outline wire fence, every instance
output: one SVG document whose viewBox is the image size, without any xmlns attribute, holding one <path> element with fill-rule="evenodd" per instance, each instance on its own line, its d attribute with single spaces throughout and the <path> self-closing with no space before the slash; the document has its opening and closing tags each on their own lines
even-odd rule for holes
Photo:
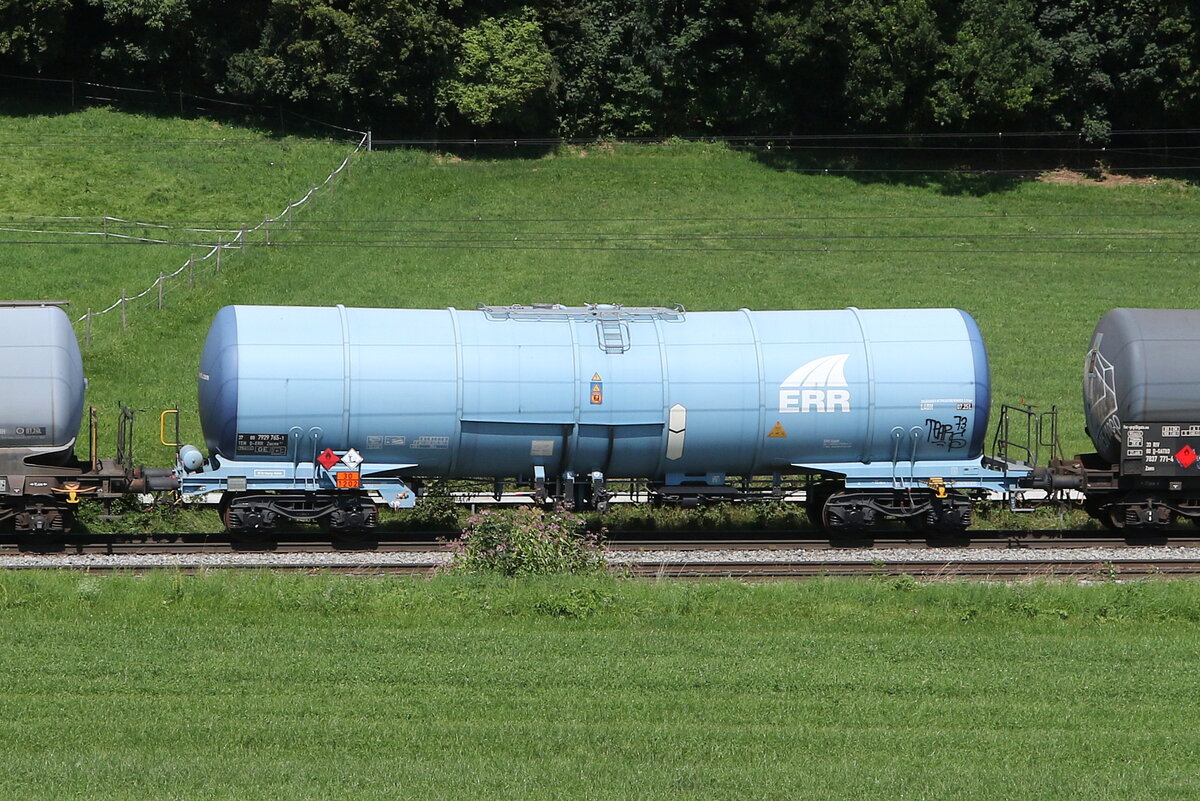
<svg viewBox="0 0 1200 801">
<path fill-rule="evenodd" d="M 232 227 L 177 226 L 128 220 L 119 217 L 35 216 L 0 221 L 0 233 L 25 233 L 38 236 L 50 234 L 111 244 L 172 245 L 205 249 L 202 256 L 190 256 L 175 269 L 161 273 L 145 288 L 132 294 L 122 289 L 121 295 L 104 309 L 90 308 L 73 322 L 84 329 L 84 342 L 90 346 L 94 319 L 119 313 L 123 328 L 127 328 L 129 305 L 141 301 L 163 308 L 164 294 L 183 281 L 193 287 L 199 270 L 219 273 L 228 252 L 238 251 L 257 243 L 271 244 L 272 229 L 290 225 L 295 212 L 312 203 L 317 194 L 328 189 L 340 175 L 349 170 L 353 158 L 362 151 L 372 149 L 372 133 L 321 121 L 278 105 L 270 106 L 208 97 L 179 90 L 171 92 L 113 85 L 75 79 L 60 79 L 0 74 L 0 100 L 33 108 L 78 109 L 95 106 L 109 106 L 129 111 L 157 113 L 172 116 L 217 118 L 266 127 L 281 133 L 351 134 L 354 147 L 325 178 L 274 215 L 268 215 L 259 222 Z M 165 143 L 147 143 L 159 148 Z M 89 231 L 87 222 L 97 225 Z"/>
<path fill-rule="evenodd" d="M 279 133 L 339 133 L 363 136 L 365 132 L 310 117 L 279 104 L 270 105 L 235 101 L 190 93 L 183 90 L 167 91 L 112 85 L 83 80 L 23 76 L 0 73 L 0 99 L 12 106 L 34 109 L 79 109 L 97 106 L 109 106 L 126 110 L 184 117 L 199 116 L 224 119 L 268 128 Z"/>
<path fill-rule="evenodd" d="M 215 273 L 220 273 L 223 255 L 228 250 L 238 251 L 250 246 L 259 238 L 262 244 L 270 245 L 272 226 L 281 227 L 290 224 L 294 213 L 313 201 L 317 193 L 329 188 L 337 177 L 349 169 L 353 157 L 367 146 L 370 134 L 364 132 L 358 143 L 324 179 L 310 188 L 298 199 L 289 203 L 277 214 L 265 218 L 253 226 L 245 225 L 238 230 L 213 228 L 177 227 L 152 223 L 139 223 L 112 217 L 100 218 L 105 224 L 103 231 L 66 231 L 49 227 L 39 230 L 15 227 L 1 230 L 22 230 L 31 233 L 52 233 L 93 237 L 148 244 L 185 244 L 210 248 L 203 256 L 189 258 L 171 272 L 161 273 L 148 287 L 130 296 L 123 290 L 120 297 L 107 307 L 99 310 L 89 309 L 74 321 L 75 325 L 83 325 L 85 344 L 90 346 L 94 319 L 119 311 L 123 329 L 128 327 L 128 308 L 130 304 L 148 298 L 156 299 L 158 309 L 162 310 L 164 294 L 169 282 L 176 279 L 187 281 L 189 288 L 194 286 L 197 268 L 211 269 Z M 153 229 L 180 231 L 190 233 L 213 233 L 218 235 L 217 242 L 189 243 L 160 238 L 140 237 L 109 230 L 110 223 Z M 51 218 L 57 220 L 69 220 L 78 218 Z M 226 235 L 231 236 L 227 242 L 222 238 Z"/>
</svg>

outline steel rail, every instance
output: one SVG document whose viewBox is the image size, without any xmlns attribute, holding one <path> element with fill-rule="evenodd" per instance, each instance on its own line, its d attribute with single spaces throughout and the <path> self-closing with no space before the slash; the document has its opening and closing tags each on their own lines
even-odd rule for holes
<svg viewBox="0 0 1200 801">
<path fill-rule="evenodd" d="M 840 576 L 881 577 L 910 577 L 928 580 L 965 578 L 1007 580 L 1019 578 L 1090 578 L 1109 580 L 1121 578 L 1174 577 L 1180 578 L 1200 576 L 1200 560 L 1103 560 L 956 561 L 917 561 L 905 560 L 874 562 L 833 561 L 829 562 L 761 562 L 687 563 L 639 564 L 629 566 L 631 575 L 643 578 L 724 578 L 743 579 L 814 578 Z"/>
<path fill-rule="evenodd" d="M 865 562 L 859 561 L 803 562 L 680 562 L 656 564 L 646 563 L 614 566 L 617 571 L 644 580 L 686 579 L 691 580 L 729 579 L 750 581 L 771 580 L 798 580 L 837 577 L 911 578 L 929 581 L 962 579 L 1008 581 L 1027 579 L 1106 581 L 1157 578 L 1192 578 L 1200 576 L 1200 560 L 1131 560 L 935 561 L 916 561 L 906 560 Z M 220 566 L 220 570 L 263 569 L 284 572 L 327 573 L 370 576 L 397 575 L 430 575 L 440 568 L 433 562 L 374 564 L 327 562 L 320 564 L 266 564 L 250 563 Z M 97 573 L 142 573 L 157 570 L 194 574 L 211 571 L 214 567 L 194 564 L 164 565 L 99 564 L 65 565 L 51 568 L 40 564 L 29 564 L 30 569 L 67 569 Z"/>
<path fill-rule="evenodd" d="M 1129 546 L 1200 547 L 1200 537 L 1193 528 L 1155 532 L 1106 532 L 1095 530 L 981 530 L 953 536 L 919 535 L 909 531 L 877 531 L 868 536 L 842 536 L 834 537 L 815 531 L 613 531 L 603 542 L 610 550 L 799 550 L 936 548 L 1119 548 Z M 343 550 L 378 550 L 382 552 L 421 552 L 444 549 L 453 536 L 449 532 L 417 531 L 409 532 L 380 532 L 376 535 L 331 543 L 327 535 L 279 534 L 274 541 L 231 541 L 227 534 L 110 536 L 106 535 L 67 535 L 61 545 L 70 553 L 225 553 L 237 550 L 269 550 L 286 553 L 328 553 Z M 0 553 L 14 553 L 19 547 L 15 537 L 0 541 Z"/>
<path fill-rule="evenodd" d="M 845 549 L 984 549 L 1116 548 L 1153 545 L 1180 547 L 1200 547 L 1200 536 L 1193 527 L 1149 534 L 1130 531 L 1108 533 L 1094 529 L 1074 530 L 984 530 L 948 537 L 916 534 L 908 531 L 882 531 L 859 537 L 843 536 L 834 537 L 812 530 L 746 531 L 612 531 L 603 541 L 607 549 L 625 551 L 726 551 L 769 550 L 823 551 Z M 373 536 L 331 543 L 326 535 L 280 533 L 272 543 L 248 541 L 233 544 L 227 534 L 143 535 L 136 537 L 83 534 L 65 536 L 65 551 L 73 553 L 140 553 L 177 554 L 267 550 L 282 553 L 324 553 L 346 551 L 411 552 L 442 551 L 453 537 L 450 532 L 378 532 Z M 14 553 L 19 549 L 15 537 L 0 541 L 0 553 Z"/>
</svg>

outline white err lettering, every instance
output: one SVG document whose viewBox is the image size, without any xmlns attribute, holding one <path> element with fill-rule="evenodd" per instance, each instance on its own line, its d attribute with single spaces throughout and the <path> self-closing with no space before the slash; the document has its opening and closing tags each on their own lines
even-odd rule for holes
<svg viewBox="0 0 1200 801">
<path fill-rule="evenodd" d="M 850 405 L 850 394 L 849 390 L 828 390 L 826 393 L 826 399 L 827 411 L 832 412 L 837 411 L 847 413 L 851 412 Z"/>
<path fill-rule="evenodd" d="M 831 389 L 827 390 L 811 389 L 790 390 L 782 388 L 779 393 L 779 413 L 825 413 L 838 412 L 847 413 L 851 411 L 849 390 Z"/>
</svg>

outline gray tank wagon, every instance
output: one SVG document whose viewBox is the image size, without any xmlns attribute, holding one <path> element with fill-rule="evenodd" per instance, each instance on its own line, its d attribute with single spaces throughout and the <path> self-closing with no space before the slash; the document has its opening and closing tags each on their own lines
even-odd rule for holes
<svg viewBox="0 0 1200 801">
<path fill-rule="evenodd" d="M 1084 364 L 1083 395 L 1087 432 L 1097 452 L 1078 456 L 1075 460 L 1055 462 L 1034 477 L 1046 489 L 1072 489 L 1084 493 L 1086 510 L 1103 524 L 1114 529 L 1160 529 L 1182 518 L 1200 524 L 1200 310 L 1117 308 L 1102 317 L 1094 331 Z"/>
<path fill-rule="evenodd" d="M 1117 308 L 1105 315 L 1097 324 L 1086 358 L 1083 391 L 1088 434 L 1102 459 L 1115 463 L 1121 460 L 1128 433 L 1125 429 L 1125 423 L 1176 423 L 1182 421 L 1200 421 L 1200 310 Z"/>
<path fill-rule="evenodd" d="M 109 501 L 128 493 L 172 488 L 177 485 L 169 470 L 143 470 L 132 466 L 132 411 L 122 407 L 118 428 L 117 459 L 101 461 L 96 455 L 96 409 L 89 410 L 89 458 L 78 459 L 76 449 L 84 407 L 85 381 L 80 351 L 71 323 L 58 302 L 29 301 L 0 301 L 0 529 L 9 529 L 19 534 L 59 534 L 71 530 L 78 503 L 86 497 Z"/>
<path fill-rule="evenodd" d="M 48 465 L 69 463 L 80 426 L 86 385 L 80 353 L 72 327 L 66 315 L 57 305 L 3 304 L 0 316 L 0 447 L 7 462 L 18 458 Z"/>
</svg>

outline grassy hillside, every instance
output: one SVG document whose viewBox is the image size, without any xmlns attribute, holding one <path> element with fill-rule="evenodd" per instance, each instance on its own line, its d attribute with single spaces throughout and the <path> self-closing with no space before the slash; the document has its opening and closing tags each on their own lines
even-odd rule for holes
<svg viewBox="0 0 1200 801">
<path fill-rule="evenodd" d="M 705 144 L 569 149 L 527 158 L 458 158 L 398 151 L 361 154 L 350 175 L 265 245 L 226 258 L 222 275 L 203 274 L 194 289 L 175 283 L 160 314 L 145 302 L 131 311 L 131 328 L 122 333 L 117 315 L 97 321 L 93 346 L 87 355 L 95 403 L 134 399 L 142 408 L 193 404 L 195 363 L 210 318 L 226 303 L 332 304 L 431 307 L 543 301 L 686 305 L 689 309 L 960 306 L 977 316 L 990 347 L 996 400 L 1063 405 L 1067 450 L 1084 449 L 1078 377 L 1088 337 L 1097 318 L 1113 306 L 1188 306 L 1200 295 L 1200 272 L 1192 243 L 1200 226 L 1200 191 L 1176 181 L 1098 185 L 905 174 L 895 183 L 861 176 L 807 174 L 774 153 L 747 153 Z M 85 149 L 75 155 L 72 185 L 97 180 L 95 192 L 39 191 L 35 175 L 54 176 L 62 167 L 46 157 L 20 162 L 28 193 L 3 195 L 7 212 L 93 214 L 115 206 L 125 214 L 184 224 L 261 219 L 337 165 L 346 146 L 275 140 L 239 130 L 225 165 L 171 167 L 164 155 L 157 178 L 102 169 L 92 178 Z M 187 253 L 158 246 L 7 246 L 0 295 L 68 297 L 84 308 L 178 265 Z M 180 126 L 177 135 L 200 138 L 211 123 L 144 120 L 90 111 L 86 126 L 123 132 L 126 159 L 163 126 Z M 76 115 L 47 121 L 3 120 L 9 139 L 39 125 L 75 123 Z M 190 440 L 200 437 L 193 418 L 184 418 Z M 270 166 L 271 151 L 279 153 L 288 169 Z"/>
<path fill-rule="evenodd" d="M 0 298 L 69 299 L 73 318 L 111 305 L 125 289 L 130 296 L 152 284 L 160 272 L 171 273 L 191 257 L 203 256 L 219 236 L 228 241 L 241 227 L 275 215 L 325 177 L 351 148 L 350 144 L 284 138 L 204 120 L 172 120 L 129 116 L 102 109 L 58 116 L 0 118 Z M 174 282 L 167 290 L 171 295 L 187 282 Z M 162 245 L 139 242 L 146 239 L 168 241 Z"/>
</svg>

